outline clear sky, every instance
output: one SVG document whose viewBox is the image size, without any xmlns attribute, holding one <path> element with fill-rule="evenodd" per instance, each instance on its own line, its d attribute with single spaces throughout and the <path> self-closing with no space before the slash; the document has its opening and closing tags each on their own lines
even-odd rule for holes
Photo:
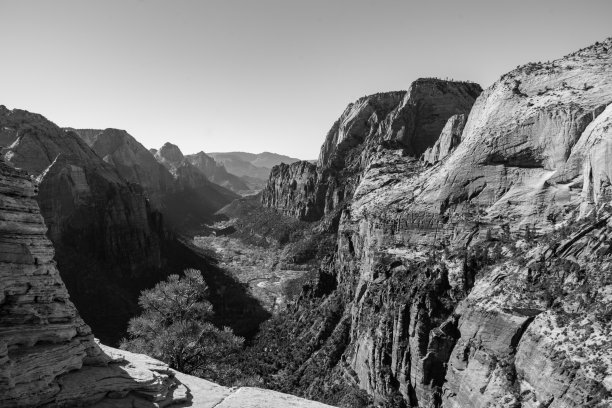
<svg viewBox="0 0 612 408">
<path fill-rule="evenodd" d="M 180 146 L 184 153 L 240 150 L 254 152 L 271 151 L 305 159 L 316 158 L 326 133 L 348 103 L 361 96 L 382 91 L 405 89 L 418 77 L 433 76 L 475 81 L 486 87 L 510 69 L 526 62 L 553 59 L 612 35 L 612 0 L 446 1 L 275 0 L 163 1 L 136 0 L 98 1 L 76 0 L 0 0 L 0 104 L 40 113 L 61 126 L 93 128 L 115 127 L 125 129 L 148 147 L 158 147 L 168 140 Z"/>
</svg>

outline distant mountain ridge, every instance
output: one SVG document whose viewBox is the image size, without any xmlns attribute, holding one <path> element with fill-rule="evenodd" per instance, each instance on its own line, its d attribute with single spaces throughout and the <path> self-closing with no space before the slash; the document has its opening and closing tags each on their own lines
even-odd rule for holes
<svg viewBox="0 0 612 408">
<path fill-rule="evenodd" d="M 225 167 L 203 151 L 201 151 L 195 154 L 185 156 L 188 161 L 204 174 L 206 175 L 209 180 L 233 191 L 242 194 L 250 192 L 250 188 L 246 182 L 237 176 L 227 171 Z"/>
<path fill-rule="evenodd" d="M 299 161 L 299 159 L 279 154 L 268 152 L 264 152 L 257 154 L 245 152 L 212 152 L 207 154 L 223 165 L 228 171 L 238 176 L 248 176 L 262 178 L 267 178 L 272 167 L 282 163 L 290 164 Z"/>
<path fill-rule="evenodd" d="M 87 129 L 69 129 L 77 134 L 106 162 L 114 166 L 127 181 L 141 186 L 154 207 L 164 213 L 171 224 L 179 229 L 190 228 L 212 220 L 212 213 L 239 196 L 234 193 L 208 180 L 208 178 L 187 161 L 178 147 L 168 143 L 154 154 L 147 149 L 125 130 L 109 128 L 103 130 Z M 182 203 L 188 196 L 192 198 L 186 201 L 195 204 L 188 211 Z M 163 149 L 163 155 L 159 152 Z"/>
<path fill-rule="evenodd" d="M 263 152 L 258 154 L 245 152 L 213 152 L 207 154 L 217 162 L 223 165 L 228 172 L 241 178 L 253 190 L 261 190 L 266 184 L 272 168 L 273 167 L 282 163 L 291 164 L 301 160 L 284 155 L 268 152 Z"/>
</svg>

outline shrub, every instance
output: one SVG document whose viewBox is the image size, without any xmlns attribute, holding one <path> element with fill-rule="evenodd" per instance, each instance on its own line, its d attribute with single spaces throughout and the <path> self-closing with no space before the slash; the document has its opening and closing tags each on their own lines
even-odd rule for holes
<svg viewBox="0 0 612 408">
<path fill-rule="evenodd" d="M 225 366 L 226 357 L 242 348 L 243 339 L 234 335 L 229 328 L 219 329 L 210 322 L 213 315 L 211 303 L 207 300 L 208 290 L 200 271 L 190 269 L 185 271 L 185 276 L 171 275 L 166 281 L 158 283 L 154 288 L 141 292 L 139 303 L 143 314 L 130 320 L 128 330 L 129 338 L 122 341 L 121 348 L 139 353 L 144 353 L 167 363 L 173 368 L 185 373 L 217 379 L 232 368 Z"/>
</svg>

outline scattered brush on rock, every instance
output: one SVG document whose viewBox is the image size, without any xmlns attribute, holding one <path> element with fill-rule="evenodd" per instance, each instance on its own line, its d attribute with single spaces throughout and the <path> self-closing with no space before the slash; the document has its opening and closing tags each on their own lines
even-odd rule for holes
<svg viewBox="0 0 612 408">
<path fill-rule="evenodd" d="M 227 362 L 227 357 L 241 349 L 244 342 L 243 338 L 237 336 L 227 327 L 220 329 L 211 323 L 213 316 L 212 306 L 208 299 L 208 288 L 199 270 L 187 269 L 183 278 L 172 274 L 166 281 L 158 283 L 154 288 L 142 292 L 138 302 L 143 311 L 141 315 L 130 320 L 128 330 L 129 337 L 122 341 L 121 348 L 138 353 L 143 353 L 163 361 L 178 371 L 220 382 L 234 370 Z"/>
</svg>

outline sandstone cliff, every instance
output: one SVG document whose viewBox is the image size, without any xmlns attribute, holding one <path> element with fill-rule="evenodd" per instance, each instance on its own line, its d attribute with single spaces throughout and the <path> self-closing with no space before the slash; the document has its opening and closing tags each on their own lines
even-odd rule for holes
<svg viewBox="0 0 612 408">
<path fill-rule="evenodd" d="M 156 160 L 165 167 L 172 176 L 175 190 L 164 198 L 164 213 L 169 223 L 176 226 L 180 230 L 191 234 L 201 231 L 207 223 L 211 223 L 214 219 L 215 212 L 240 196 L 231 191 L 208 180 L 205 174 L 188 161 L 177 146 L 166 142 L 154 155 Z"/>
<path fill-rule="evenodd" d="M 16 109 L 12 111 L 4 109 L 0 115 L 0 122 L 3 127 L 15 130 L 16 139 L 3 150 L 3 156 L 12 166 L 26 170 L 36 181 L 40 190 L 37 200 L 49 229 L 48 236 L 55 245 L 62 275 L 75 301 L 86 321 L 94 327 L 102 338 L 108 340 L 120 334 L 129 316 L 135 311 L 137 294 L 141 288 L 154 283 L 163 261 L 161 254 L 162 239 L 158 216 L 151 211 L 141 188 L 127 183 L 112 166 L 106 163 L 73 132 L 66 132 L 40 115 Z"/>
<path fill-rule="evenodd" d="M 299 322 L 296 338 L 314 340 L 305 346 L 313 355 L 298 357 L 291 381 L 303 394 L 329 399 L 343 387 L 358 386 L 383 405 L 435 407 L 562 407 L 609 406 L 612 388 L 609 340 L 610 240 L 609 230 L 611 110 L 612 90 L 612 38 L 546 64 L 527 64 L 505 75 L 475 100 L 479 90 L 475 85 L 418 80 L 407 93 L 374 94 L 349 106 L 327 135 L 316 167 L 301 163 L 275 168 L 261 199 L 264 205 L 311 222 L 340 209 L 335 257 L 320 268 L 336 280 L 329 294 L 306 298 L 282 319 Z"/>
<path fill-rule="evenodd" d="M 459 145 L 467 117 L 465 114 L 459 114 L 451 117 L 447 122 L 434 146 L 428 148 L 423 154 L 423 160 L 431 164 L 434 164 L 446 157 Z"/>
<path fill-rule="evenodd" d="M 98 149 L 98 155 L 74 132 L 61 129 L 40 115 L 17 109 L 9 110 L 0 106 L 0 127 L 4 129 L 6 144 L 1 153 L 10 165 L 26 170 L 35 179 L 40 191 L 37 200 L 48 228 L 48 236 L 54 244 L 62 277 L 83 318 L 103 341 L 113 343 L 120 339 L 130 318 L 137 311 L 137 299 L 140 291 L 153 285 L 173 273 L 180 273 L 185 267 L 195 267 L 204 271 L 207 281 L 212 288 L 231 285 L 205 258 L 197 254 L 174 235 L 168 225 L 183 231 L 211 220 L 215 211 L 230 201 L 234 194 L 210 182 L 201 174 L 183 186 L 138 143 L 125 132 L 110 129 L 100 133 L 88 132 L 89 141 Z M 164 216 L 150 204 L 149 195 L 159 197 Z M 240 304 L 227 313 L 243 315 Z M 238 296 L 237 304 L 246 301 Z"/>
<path fill-rule="evenodd" d="M 0 311 L 0 406 L 8 408 L 44 406 L 55 407 L 82 406 L 111 407 L 163 407 L 168 406 L 227 407 L 267 407 L 324 408 L 326 405 L 270 391 L 253 388 L 229 389 L 204 380 L 175 372 L 163 363 L 147 357 L 99 345 L 71 302 L 56 266 L 53 247 L 45 235 L 46 229 L 35 198 L 36 189 L 25 171 L 16 170 L 0 160 Z"/>
<path fill-rule="evenodd" d="M 408 91 L 383 93 L 364 97 L 349 105 L 328 133 L 323 144 L 316 167 L 302 162 L 291 164 L 292 169 L 281 168 L 274 171 L 262 197 L 264 205 L 277 208 L 285 214 L 312 221 L 319 219 L 350 200 L 366 168 L 377 151 L 392 148 L 403 148 L 406 155 L 417 156 L 435 144 L 447 120 L 454 115 L 468 113 L 481 89 L 477 84 L 451 82 L 434 79 L 421 79 L 414 82 Z M 285 201 L 287 191 L 300 184 L 300 190 L 293 193 L 296 205 L 307 208 L 293 208 L 291 203 Z M 299 174 L 298 179 L 288 178 L 294 174 Z M 305 183 L 307 177 L 311 182 Z"/>
</svg>

